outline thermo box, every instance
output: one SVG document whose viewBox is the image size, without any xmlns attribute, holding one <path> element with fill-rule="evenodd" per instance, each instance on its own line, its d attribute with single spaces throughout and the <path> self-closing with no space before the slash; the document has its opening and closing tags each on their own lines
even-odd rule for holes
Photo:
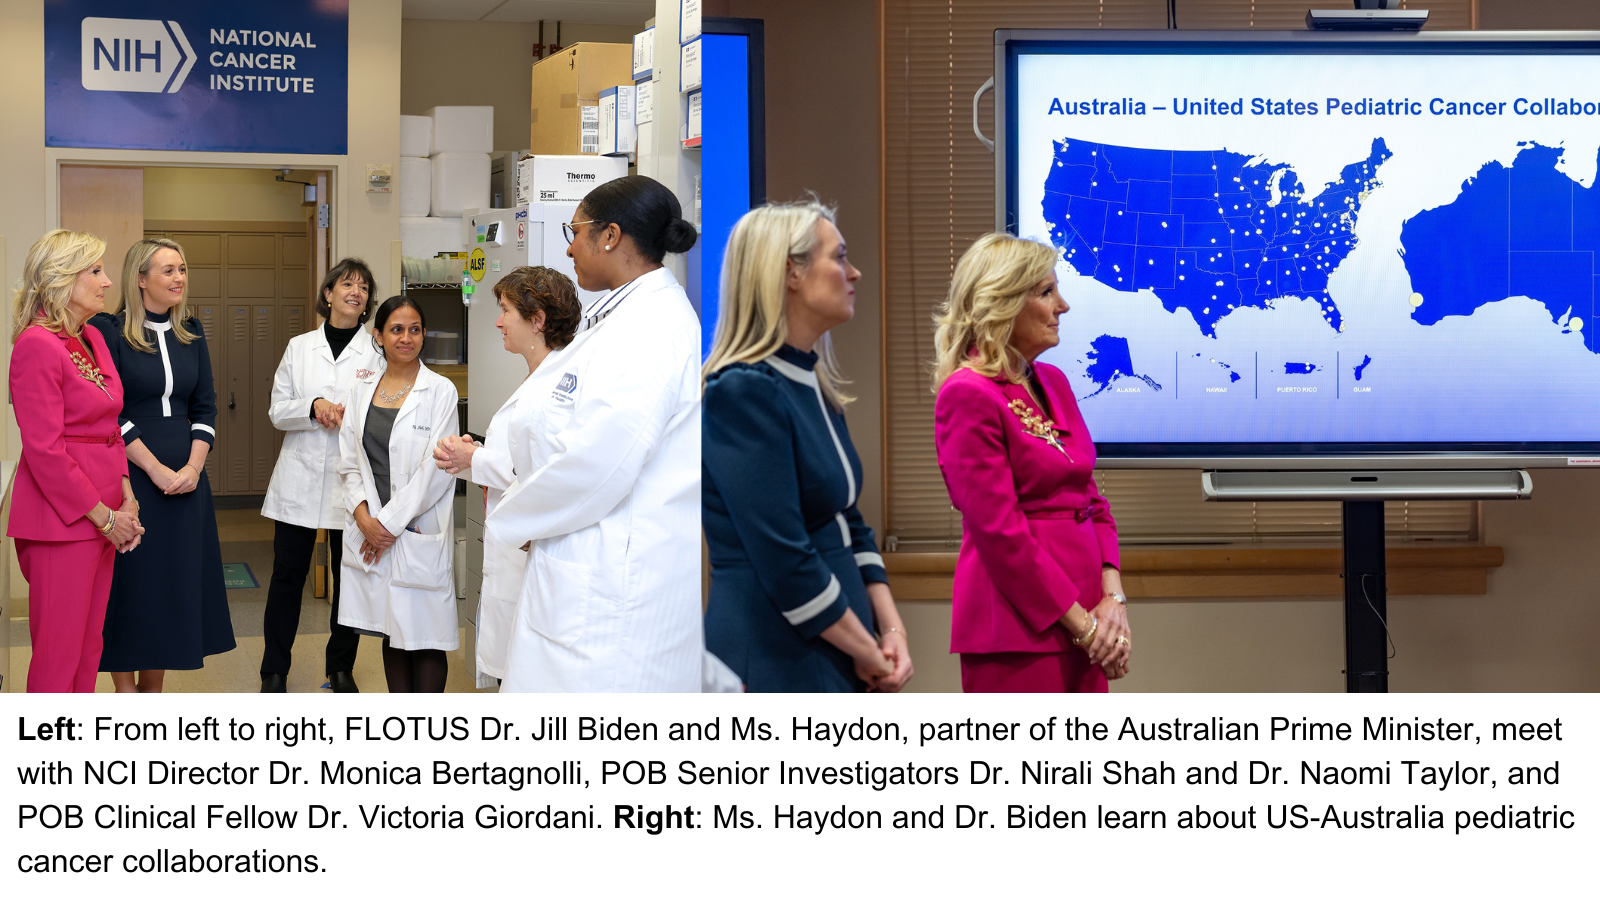
<svg viewBox="0 0 1600 900">
<path fill-rule="evenodd" d="M 535 155 L 520 162 L 519 195 L 518 202 L 579 202 L 596 186 L 627 175 L 628 162 L 625 157 L 614 157 L 585 155 L 567 156 Z"/>
</svg>

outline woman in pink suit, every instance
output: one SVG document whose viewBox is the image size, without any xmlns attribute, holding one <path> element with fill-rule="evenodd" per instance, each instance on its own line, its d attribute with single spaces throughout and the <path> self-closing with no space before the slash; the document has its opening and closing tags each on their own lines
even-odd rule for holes
<svg viewBox="0 0 1600 900">
<path fill-rule="evenodd" d="M 106 344 L 96 329 L 82 327 L 89 318 L 104 309 L 105 290 L 112 286 L 103 269 L 104 242 L 90 234 L 55 229 L 30 247 L 15 302 L 9 384 L 23 445 L 13 490 L 7 534 L 15 540 L 21 571 L 29 586 L 29 619 L 32 650 L 28 692 L 93 692 L 102 648 L 102 632 L 114 562 L 113 550 L 133 549 L 142 533 L 117 420 L 124 394 Z"/>
<path fill-rule="evenodd" d="M 1049 246 L 1003 234 L 990 234 L 978 240 L 957 263 L 947 301 L 937 317 L 936 438 L 938 460 L 953 504 L 963 515 L 963 537 L 953 584 L 952 652 L 961 654 L 962 682 L 965 692 L 1105 692 L 1108 678 L 1119 678 L 1128 672 L 1131 642 L 1120 578 L 1116 523 L 1092 478 L 1097 453 L 1062 371 L 1034 360 L 1059 342 L 1058 319 L 1069 308 L 1060 295 L 1054 270 L 1057 253 Z"/>
</svg>

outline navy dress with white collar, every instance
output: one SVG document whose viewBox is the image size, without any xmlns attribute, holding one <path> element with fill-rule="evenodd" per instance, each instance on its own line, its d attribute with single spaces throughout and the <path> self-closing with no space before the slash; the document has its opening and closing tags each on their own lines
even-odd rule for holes
<svg viewBox="0 0 1600 900">
<path fill-rule="evenodd" d="M 100 672 L 130 672 L 151 669 L 201 669 L 205 657 L 229 651 L 236 646 L 229 611 L 211 489 L 206 473 L 201 470 L 195 490 L 171 496 L 164 494 L 141 468 L 130 463 L 129 476 L 146 533 L 137 549 L 117 555 L 105 625 Z M 183 325 L 196 338 L 186 345 L 176 338 L 168 314 L 146 312 L 145 335 L 155 352 L 136 350 L 123 336 L 123 315 L 98 314 L 89 321 L 102 332 L 124 386 L 124 405 L 119 421 L 125 444 L 141 441 L 162 465 L 176 472 L 188 463 L 194 439 L 215 445 L 217 406 L 209 354 L 199 321 L 191 317 Z"/>
<path fill-rule="evenodd" d="M 819 636 L 852 609 L 870 633 L 876 627 L 865 584 L 888 581 L 873 535 L 857 509 L 863 473 L 841 412 L 826 404 L 815 376 L 816 355 L 785 346 L 758 364 L 733 364 L 708 376 L 703 413 L 703 522 L 712 570 L 705 624 L 706 648 L 739 674 L 748 691 L 849 692 L 863 689 L 850 657 Z"/>
</svg>

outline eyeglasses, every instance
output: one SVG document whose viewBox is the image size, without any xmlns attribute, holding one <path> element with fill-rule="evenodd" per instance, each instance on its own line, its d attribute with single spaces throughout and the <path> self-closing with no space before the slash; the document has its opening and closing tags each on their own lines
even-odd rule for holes
<svg viewBox="0 0 1600 900">
<path fill-rule="evenodd" d="M 577 222 L 563 223 L 562 230 L 566 240 L 569 245 L 573 243 L 577 233 L 574 226 L 590 224 L 596 224 L 598 220 L 586 220 Z"/>
</svg>

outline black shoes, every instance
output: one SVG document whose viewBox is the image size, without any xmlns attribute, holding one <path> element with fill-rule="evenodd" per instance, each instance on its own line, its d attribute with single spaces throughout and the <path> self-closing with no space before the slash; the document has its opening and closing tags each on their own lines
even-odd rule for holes
<svg viewBox="0 0 1600 900">
<path fill-rule="evenodd" d="M 267 674 L 262 676 L 261 681 L 261 693 L 286 693 L 286 676 L 282 674 Z"/>
<path fill-rule="evenodd" d="M 332 673 L 328 677 L 332 691 L 336 693 L 360 693 L 351 671 Z"/>
</svg>

